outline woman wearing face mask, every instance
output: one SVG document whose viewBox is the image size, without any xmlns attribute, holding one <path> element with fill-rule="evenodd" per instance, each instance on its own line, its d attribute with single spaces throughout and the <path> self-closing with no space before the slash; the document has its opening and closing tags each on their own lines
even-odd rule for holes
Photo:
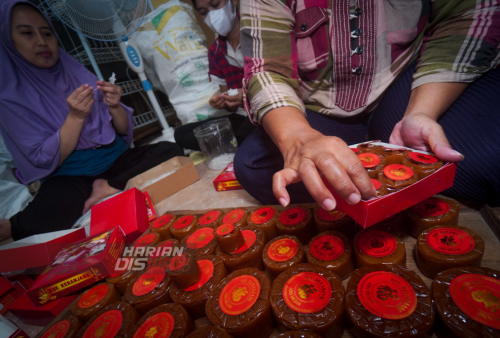
<svg viewBox="0 0 500 338">
<path fill-rule="evenodd" d="M 183 150 L 173 143 L 167 142 L 128 149 L 132 139 L 133 124 L 132 109 L 120 103 L 121 93 L 119 86 L 102 81 L 60 48 L 52 26 L 47 18 L 31 2 L 19 0 L 4 0 L 0 7 L 0 100 L 0 130 L 24 180 L 29 184 L 38 180 L 42 181 L 41 187 L 31 203 L 23 210 L 7 220 L 0 220 L 0 240 L 12 237 L 17 240 L 31 235 L 70 228 L 79 217 L 99 200 L 124 189 L 129 179 L 175 156 L 183 156 Z"/>
<path fill-rule="evenodd" d="M 212 107 L 218 109 L 224 109 L 232 113 L 228 117 L 232 125 L 235 136 L 240 146 L 243 141 L 255 128 L 249 119 L 243 105 L 242 81 L 244 74 L 243 65 L 244 61 L 240 41 L 240 19 L 237 9 L 237 0 L 193 0 L 193 5 L 209 28 L 218 36 L 209 49 L 208 55 L 209 63 L 209 74 L 211 82 L 219 85 L 221 93 L 214 94 L 209 102 Z M 175 134 L 176 142 L 184 148 L 189 149 L 200 150 L 193 132 L 194 128 L 211 120 L 192 123 L 177 128 Z M 237 90 L 237 94 L 228 93 L 229 89 Z"/>
</svg>

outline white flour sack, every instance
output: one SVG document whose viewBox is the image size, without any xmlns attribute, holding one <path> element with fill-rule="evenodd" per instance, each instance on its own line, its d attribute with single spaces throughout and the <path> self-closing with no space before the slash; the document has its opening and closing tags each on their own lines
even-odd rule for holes
<svg viewBox="0 0 500 338">
<path fill-rule="evenodd" d="M 199 121 L 212 117 L 227 115 L 226 111 L 213 109 L 208 102 L 210 97 L 219 91 L 219 86 L 210 82 L 208 75 L 208 63 L 206 41 L 204 34 L 196 21 L 192 7 L 177 0 L 170 0 L 145 17 L 144 21 L 137 31 L 130 37 L 139 49 L 144 60 L 146 74 L 152 83 L 154 87 L 166 93 L 175 109 L 182 124 Z"/>
</svg>

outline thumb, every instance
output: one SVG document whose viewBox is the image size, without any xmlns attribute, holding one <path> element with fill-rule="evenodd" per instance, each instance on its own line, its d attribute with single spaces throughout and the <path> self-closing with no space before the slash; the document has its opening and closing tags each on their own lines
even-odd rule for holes
<svg viewBox="0 0 500 338">
<path fill-rule="evenodd" d="M 429 133 L 428 143 L 435 155 L 440 159 L 444 161 L 451 162 L 458 162 L 463 160 L 464 156 L 460 153 L 452 149 L 451 145 L 449 143 L 441 126 L 436 123 L 436 127 Z"/>
</svg>

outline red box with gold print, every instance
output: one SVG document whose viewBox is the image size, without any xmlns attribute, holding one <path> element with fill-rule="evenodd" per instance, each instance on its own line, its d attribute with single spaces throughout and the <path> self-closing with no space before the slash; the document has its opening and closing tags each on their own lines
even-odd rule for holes
<svg viewBox="0 0 500 338">
<path fill-rule="evenodd" d="M 243 189 L 243 188 L 236 179 L 233 163 L 231 162 L 217 177 L 213 182 L 216 191 L 236 190 Z"/>
<path fill-rule="evenodd" d="M 399 191 L 368 201 L 361 201 L 355 205 L 351 205 L 341 198 L 323 176 L 323 181 L 326 186 L 332 193 L 337 203 L 337 208 L 345 212 L 364 228 L 366 228 L 376 223 L 384 220 L 395 214 L 439 193 L 453 185 L 456 169 L 456 163 L 445 163 L 442 167 L 430 175 L 422 179 Z M 400 149 L 403 147 L 381 142 L 371 142 L 375 145 L 382 145 L 388 148 L 393 148 Z M 404 147 L 406 149 L 421 153 L 433 155 L 433 154 L 410 148 Z M 351 148 L 356 148 L 357 144 L 349 146 Z"/>
<path fill-rule="evenodd" d="M 7 311 L 9 306 L 18 298 L 23 294 L 24 290 L 20 287 L 13 284 L 8 280 L 4 277 L 0 275 L 0 315 L 4 315 Z"/>
<path fill-rule="evenodd" d="M 105 232 L 67 246 L 60 250 L 55 259 L 43 272 L 26 293 L 36 305 L 43 305 L 64 296 L 83 288 L 107 277 L 113 274 L 117 258 L 121 257 L 125 244 L 125 237 L 124 233 L 120 227 L 116 227 Z"/>
</svg>

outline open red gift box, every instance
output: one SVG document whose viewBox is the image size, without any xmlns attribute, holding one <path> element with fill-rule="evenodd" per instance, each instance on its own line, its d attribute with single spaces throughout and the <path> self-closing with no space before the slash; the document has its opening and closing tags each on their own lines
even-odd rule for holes
<svg viewBox="0 0 500 338">
<path fill-rule="evenodd" d="M 29 297 L 27 294 L 23 294 L 10 305 L 8 310 L 18 318 L 25 324 L 39 326 L 46 326 L 64 310 L 78 297 L 78 294 L 74 294 L 65 296 L 38 307 Z"/>
<path fill-rule="evenodd" d="M 114 271 L 117 259 L 121 257 L 125 244 L 125 236 L 120 227 L 116 227 L 101 234 L 93 236 L 75 243 L 60 250 L 55 259 L 43 272 L 27 292 L 27 294 L 35 304 L 39 306 L 55 300 L 110 276 Z"/>
<path fill-rule="evenodd" d="M 131 243 L 140 236 L 143 232 L 147 230 L 149 226 L 146 199 L 142 192 L 135 188 L 131 188 L 115 196 L 95 205 L 91 209 L 90 236 L 101 233 L 116 226 L 120 226 L 123 231 L 126 235 L 126 242 Z"/>
<path fill-rule="evenodd" d="M 67 245 L 85 238 L 85 229 L 79 229 L 65 230 L 31 236 L 18 241 L 7 244 L 0 247 L 0 273 L 38 267 L 43 267 L 51 263 L 61 248 Z"/>
<path fill-rule="evenodd" d="M 355 205 L 351 205 L 341 198 L 323 176 L 323 181 L 326 186 L 332 193 L 337 203 L 337 209 L 342 210 L 351 217 L 364 228 L 366 228 L 418 203 L 452 186 L 456 170 L 456 163 L 446 163 L 442 167 L 432 174 L 401 190 L 369 201 L 361 201 Z M 394 145 L 381 142 L 373 142 L 374 145 L 383 145 L 389 148 L 401 149 L 401 146 Z M 426 154 L 434 155 L 433 154 L 406 147 L 407 149 Z M 355 148 L 358 145 L 352 145 L 351 148 Z"/>
</svg>

